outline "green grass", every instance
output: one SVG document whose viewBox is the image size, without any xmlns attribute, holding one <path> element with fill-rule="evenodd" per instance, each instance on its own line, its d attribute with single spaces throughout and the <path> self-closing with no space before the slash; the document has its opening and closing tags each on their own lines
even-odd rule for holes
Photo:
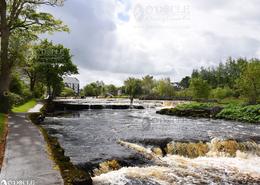
<svg viewBox="0 0 260 185">
<path fill-rule="evenodd" d="M 195 109 L 205 109 L 210 108 L 217 105 L 216 103 L 202 103 L 196 102 L 192 102 L 190 103 L 186 103 L 177 105 L 175 109 L 180 110 Z"/>
<path fill-rule="evenodd" d="M 18 113 L 22 113 L 27 112 L 37 104 L 36 100 L 35 99 L 31 99 L 31 100 L 20 106 L 14 107 L 12 110 L 12 112 Z"/>
<path fill-rule="evenodd" d="M 4 128 L 4 126 L 5 122 L 4 124 L 5 119 L 5 115 L 1 113 L 0 114 L 0 137 L 1 139 L 3 134 Z"/>
<path fill-rule="evenodd" d="M 163 114 L 185 116 L 189 115 L 194 117 L 192 113 L 196 113 L 194 115 L 199 117 L 202 116 L 207 116 L 207 114 L 199 114 L 204 111 L 202 110 L 212 109 L 215 107 L 220 107 L 224 108 L 212 116 L 215 118 L 230 120 L 234 120 L 244 122 L 256 123 L 260 123 L 260 104 L 254 105 L 245 105 L 243 101 L 241 100 L 237 101 L 235 100 L 233 101 L 228 101 L 220 103 L 202 103 L 196 102 L 181 104 L 176 107 L 177 108 L 170 109 L 166 109 L 159 111 L 159 112 Z"/>
</svg>

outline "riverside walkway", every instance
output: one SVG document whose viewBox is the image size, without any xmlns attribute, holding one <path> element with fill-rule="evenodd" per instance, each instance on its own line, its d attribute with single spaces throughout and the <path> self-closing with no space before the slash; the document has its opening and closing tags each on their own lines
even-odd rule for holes
<svg viewBox="0 0 260 185">
<path fill-rule="evenodd" d="M 10 114 L 8 123 L 9 127 L 9 132 L 7 137 L 7 141 L 5 155 L 3 165 L 0 176 L 0 185 L 11 184 L 19 184 L 19 183 L 35 185 L 59 185 L 63 184 L 63 181 L 59 171 L 54 169 L 54 163 L 51 159 L 47 151 L 46 143 L 43 137 L 37 127 L 30 122 L 26 117 L 25 113 L 21 114 Z M 37 109 L 39 109 L 40 105 L 37 105 Z M 35 108 L 32 112 L 36 112 Z"/>
</svg>

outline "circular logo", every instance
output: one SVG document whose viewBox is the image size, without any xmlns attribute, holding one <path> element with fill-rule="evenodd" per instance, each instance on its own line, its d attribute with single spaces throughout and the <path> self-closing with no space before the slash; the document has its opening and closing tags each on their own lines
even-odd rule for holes
<svg viewBox="0 0 260 185">
<path fill-rule="evenodd" d="M 8 185 L 6 180 L 2 180 L 1 183 L 1 185 Z"/>
<path fill-rule="evenodd" d="M 134 16 L 137 21 L 142 21 L 144 18 L 144 9 L 142 5 L 138 4 L 137 4 L 134 9 Z"/>
</svg>

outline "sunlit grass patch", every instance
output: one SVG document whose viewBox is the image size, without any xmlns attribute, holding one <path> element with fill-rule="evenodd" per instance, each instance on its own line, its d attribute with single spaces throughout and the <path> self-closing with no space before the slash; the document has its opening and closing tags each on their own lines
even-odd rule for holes
<svg viewBox="0 0 260 185">
<path fill-rule="evenodd" d="M 19 113 L 27 112 L 37 104 L 36 100 L 35 99 L 31 99 L 31 100 L 22 105 L 15 107 L 12 109 L 12 112 Z"/>
<path fill-rule="evenodd" d="M 1 113 L 0 114 L 0 137 L 1 139 L 4 131 L 5 125 L 5 115 Z"/>
</svg>

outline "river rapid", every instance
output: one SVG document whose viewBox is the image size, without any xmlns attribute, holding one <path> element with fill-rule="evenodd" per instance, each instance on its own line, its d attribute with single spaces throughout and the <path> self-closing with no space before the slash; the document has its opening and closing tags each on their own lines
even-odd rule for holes
<svg viewBox="0 0 260 185">
<path fill-rule="evenodd" d="M 206 119 L 182 118 L 172 116 L 158 115 L 155 109 L 151 108 L 143 110 L 91 110 L 71 112 L 54 117 L 47 117 L 43 125 L 47 130 L 49 134 L 58 138 L 65 151 L 65 155 L 69 156 L 74 164 L 83 169 L 91 172 L 94 185 L 137 185 L 145 184 L 149 185 L 170 184 L 260 184 L 260 128 L 258 125 L 229 121 Z"/>
</svg>

